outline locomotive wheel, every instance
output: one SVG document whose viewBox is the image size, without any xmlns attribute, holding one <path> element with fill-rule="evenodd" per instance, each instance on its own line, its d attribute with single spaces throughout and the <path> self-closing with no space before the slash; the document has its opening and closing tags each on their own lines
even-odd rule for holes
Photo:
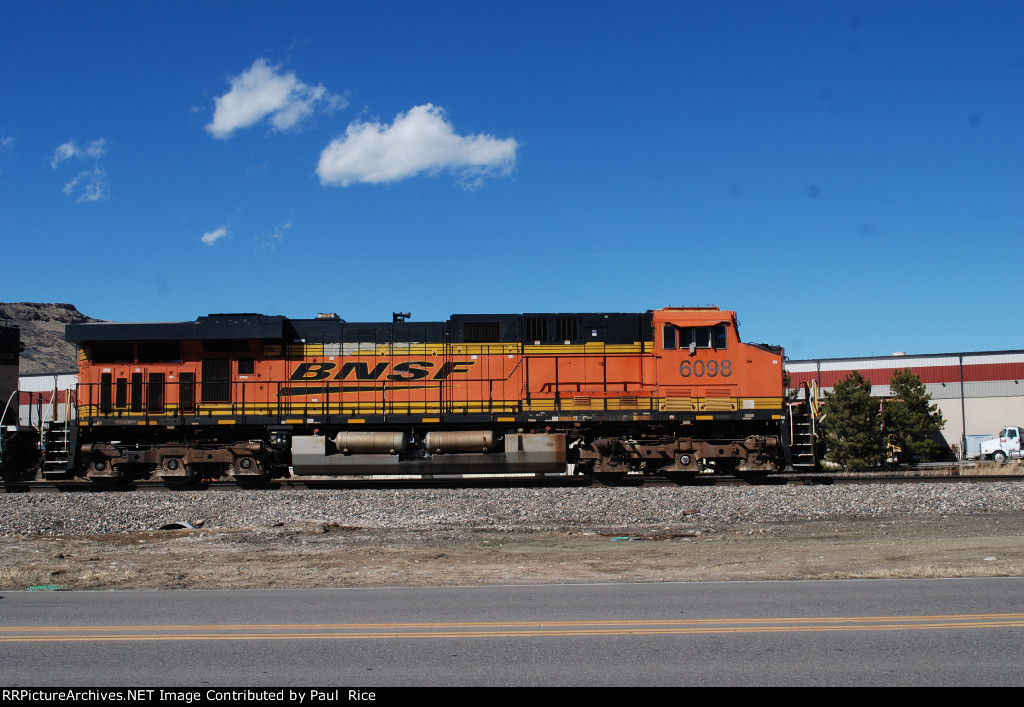
<svg viewBox="0 0 1024 707">
<path fill-rule="evenodd" d="M 232 466 L 228 472 L 238 486 L 245 488 L 260 488 L 272 478 L 272 468 L 269 462 L 249 457 L 243 457 L 236 461 L 238 467 L 243 473 L 239 474 L 233 473 L 237 470 Z"/>
</svg>

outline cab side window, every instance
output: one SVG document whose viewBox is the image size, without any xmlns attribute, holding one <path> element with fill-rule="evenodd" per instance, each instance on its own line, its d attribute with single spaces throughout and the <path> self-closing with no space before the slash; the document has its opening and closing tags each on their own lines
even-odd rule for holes
<svg viewBox="0 0 1024 707">
<path fill-rule="evenodd" d="M 687 350 L 692 346 L 696 349 L 707 349 L 724 350 L 728 348 L 727 324 L 722 323 L 713 326 L 697 327 L 689 327 L 670 324 L 662 324 L 662 350 Z"/>
<path fill-rule="evenodd" d="M 676 326 L 669 324 L 663 325 L 663 350 L 676 350 Z"/>
<path fill-rule="evenodd" d="M 713 327 L 713 347 L 716 349 L 723 349 L 727 348 L 727 336 L 725 324 L 719 324 Z"/>
<path fill-rule="evenodd" d="M 680 349 L 687 349 L 692 345 L 698 349 L 727 349 L 727 340 L 726 327 L 723 323 L 712 327 L 678 327 L 679 339 L 678 344 Z"/>
</svg>

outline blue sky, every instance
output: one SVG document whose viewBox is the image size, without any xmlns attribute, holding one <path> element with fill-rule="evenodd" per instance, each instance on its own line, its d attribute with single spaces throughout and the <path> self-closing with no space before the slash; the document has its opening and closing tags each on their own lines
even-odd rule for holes
<svg viewBox="0 0 1024 707">
<path fill-rule="evenodd" d="M 672 305 L 715 305 L 739 311 L 743 339 L 784 345 L 790 358 L 1021 348 L 1018 275 L 1024 259 L 1024 2 L 1000 2 L 748 2 L 176 2 L 10 2 L 0 14 L 3 101 L 0 105 L 0 226 L 6 254 L 0 301 L 68 301 L 90 316 L 120 321 L 189 320 L 210 312 L 252 311 L 303 318 L 329 310 L 351 321 L 387 321 L 394 310 L 428 321 L 466 312 L 641 311 Z"/>
</svg>

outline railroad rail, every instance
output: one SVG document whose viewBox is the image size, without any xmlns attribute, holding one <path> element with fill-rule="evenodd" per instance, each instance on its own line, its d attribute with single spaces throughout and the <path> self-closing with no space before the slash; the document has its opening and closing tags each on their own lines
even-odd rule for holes
<svg viewBox="0 0 1024 707">
<path fill-rule="evenodd" d="M 446 488 L 578 488 L 594 486 L 635 487 L 779 485 L 856 485 L 890 483 L 959 483 L 1024 482 L 1024 467 L 972 462 L 925 464 L 919 466 L 842 472 L 790 473 L 771 474 L 755 478 L 726 475 L 696 477 L 686 483 L 638 474 L 631 474 L 613 483 L 604 484 L 592 477 L 576 476 L 542 477 L 507 476 L 499 477 L 454 478 L 448 477 L 398 479 L 392 478 L 338 478 L 329 480 L 294 478 L 272 480 L 258 485 L 242 486 L 228 480 L 215 480 L 170 486 L 160 481 L 137 481 L 117 485 L 87 481 L 34 481 L 1 483 L 0 490 L 5 493 L 55 492 L 101 493 L 168 492 L 206 490 L 239 491 L 256 490 L 359 489 Z"/>
</svg>

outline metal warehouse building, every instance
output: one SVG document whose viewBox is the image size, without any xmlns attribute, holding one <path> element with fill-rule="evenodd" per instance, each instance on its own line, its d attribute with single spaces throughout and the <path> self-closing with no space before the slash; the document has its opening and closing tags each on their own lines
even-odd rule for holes
<svg viewBox="0 0 1024 707">
<path fill-rule="evenodd" d="M 74 415 L 74 393 L 77 382 L 77 373 L 72 372 L 49 374 L 24 374 L 20 376 L 19 389 L 19 424 L 40 427 L 42 422 L 55 421 L 61 422 Z"/>
<path fill-rule="evenodd" d="M 880 357 L 804 360 L 786 361 L 786 368 L 793 388 L 816 380 L 820 390 L 830 391 L 833 385 L 855 371 L 871 382 L 873 394 L 883 400 L 891 396 L 889 382 L 895 371 L 908 368 L 921 379 L 946 421 L 943 435 L 948 446 L 961 452 L 976 443 L 979 437 L 988 438 L 1006 425 L 1024 425 L 1024 351 L 997 351 L 906 356 L 901 354 Z"/>
</svg>

